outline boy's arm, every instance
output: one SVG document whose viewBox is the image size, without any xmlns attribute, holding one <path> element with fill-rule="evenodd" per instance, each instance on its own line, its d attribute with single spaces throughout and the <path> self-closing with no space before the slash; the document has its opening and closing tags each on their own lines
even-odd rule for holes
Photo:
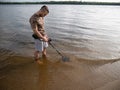
<svg viewBox="0 0 120 90">
<path fill-rule="evenodd" d="M 47 42 L 49 40 L 41 34 L 38 30 L 38 28 L 36 24 L 35 27 L 33 30 L 33 31 L 38 37 L 43 39 L 43 40 Z"/>
</svg>

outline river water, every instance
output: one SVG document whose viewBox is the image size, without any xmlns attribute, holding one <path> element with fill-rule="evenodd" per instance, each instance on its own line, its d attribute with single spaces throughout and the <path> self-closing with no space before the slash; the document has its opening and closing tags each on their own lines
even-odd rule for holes
<svg viewBox="0 0 120 90">
<path fill-rule="evenodd" d="M 48 35 L 52 38 L 54 43 L 56 43 L 57 47 L 62 51 L 65 53 L 69 53 L 81 58 L 103 59 L 111 59 L 120 57 L 119 53 L 120 51 L 120 26 L 119 28 L 120 19 L 119 14 L 120 16 L 120 11 L 119 13 L 120 7 L 118 6 L 99 6 L 79 5 L 48 5 L 50 11 L 49 15 L 45 17 L 45 28 Z M 2 53 L 6 54 L 6 50 L 11 52 L 18 53 L 24 55 L 31 55 L 32 53 L 30 52 L 34 50 L 33 40 L 31 36 L 32 35 L 32 31 L 29 24 L 29 19 L 31 15 L 40 9 L 41 5 L 0 5 L 0 13 L 1 11 L 0 18 L 1 23 L 0 26 L 0 32 L 1 30 L 0 37 L 0 47 L 1 53 Z"/>
<path fill-rule="evenodd" d="M 59 50 L 65 55 L 66 55 L 72 59 L 73 58 L 77 58 L 72 61 L 76 64 L 70 64 L 74 67 L 73 74 L 69 73 L 73 71 L 66 72 L 63 70 L 62 72 L 67 73 L 64 75 L 71 75 L 70 78 L 73 77 L 74 82 L 79 82 L 76 80 L 80 80 L 81 85 L 85 85 L 82 90 L 94 90 L 89 88 L 96 88 L 100 85 L 102 85 L 106 82 L 108 83 L 111 81 L 115 80 L 120 77 L 119 76 L 120 72 L 118 72 L 119 68 L 119 63 L 116 63 L 112 65 L 114 66 L 109 66 L 109 64 L 105 65 L 103 65 L 110 62 L 113 60 L 119 61 L 120 55 L 120 6 L 112 6 L 98 5 L 100 6 L 94 5 L 48 5 L 50 12 L 45 18 L 45 29 L 49 37 L 52 38 L 52 41 L 57 48 Z M 32 31 L 29 23 L 29 19 L 33 13 L 34 13 L 39 10 L 42 5 L 34 5 L 30 4 L 32 5 L 0 5 L 0 69 L 3 70 L 5 69 L 1 69 L 11 64 L 9 57 L 18 56 L 25 57 L 29 57 L 33 56 L 34 48 L 34 40 L 32 37 Z M 56 58 L 52 60 L 59 58 L 55 51 L 50 46 L 48 49 L 48 56 L 51 58 Z M 82 82 L 86 80 L 84 78 L 93 76 L 91 80 L 93 80 L 94 86 L 93 84 L 92 86 L 90 82 Z M 79 60 L 83 63 L 82 66 L 78 66 L 82 64 L 80 63 L 75 63 L 74 61 Z M 78 73 L 77 72 L 81 75 L 81 79 L 77 77 Z M 15 58 L 14 63 L 15 65 L 16 59 L 19 60 L 19 57 Z M 89 71 L 89 76 L 85 76 L 88 75 L 86 72 Z M 87 84 L 89 89 L 85 89 Z M 113 90 L 105 87 L 103 87 L 103 88 L 111 90 Z M 79 70 L 80 71 L 76 71 L 76 66 Z M 100 76 L 99 81 L 97 77 L 97 76 Z M 106 61 L 104 62 L 103 60 L 107 60 L 107 63 Z M 46 74 L 47 78 L 49 77 Z M 46 73 L 42 75 L 44 76 Z M 117 84 L 113 84 L 114 86 Z M 52 90 L 54 89 L 50 89 L 48 90 Z M 3 85 L 6 85 L 6 81 L 5 84 Z M 18 71 L 17 74 L 18 76 Z M 85 73 L 87 74 L 82 74 Z M 93 77 L 95 76 L 96 78 Z"/>
</svg>

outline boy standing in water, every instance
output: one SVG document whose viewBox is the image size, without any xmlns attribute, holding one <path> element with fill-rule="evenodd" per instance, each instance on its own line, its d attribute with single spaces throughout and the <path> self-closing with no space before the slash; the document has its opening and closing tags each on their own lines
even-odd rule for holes
<svg viewBox="0 0 120 90">
<path fill-rule="evenodd" d="M 35 51 L 34 56 L 36 61 L 39 60 L 39 56 L 40 52 L 41 52 L 43 56 L 46 56 L 46 49 L 48 46 L 48 38 L 46 34 L 45 35 L 44 24 L 44 18 L 49 12 L 49 11 L 48 7 L 44 5 L 45 6 L 42 6 L 40 10 L 35 13 L 31 16 L 29 21 L 31 25 L 31 27 L 34 33 L 34 37 L 35 36 L 38 38 L 36 39 L 35 37 Z"/>
</svg>

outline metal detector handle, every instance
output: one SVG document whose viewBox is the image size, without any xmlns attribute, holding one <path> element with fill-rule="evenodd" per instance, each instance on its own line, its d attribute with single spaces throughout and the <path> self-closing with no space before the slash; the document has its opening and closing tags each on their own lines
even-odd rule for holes
<svg viewBox="0 0 120 90">
<path fill-rule="evenodd" d="M 56 48 L 51 42 L 50 40 L 49 43 L 57 52 L 57 53 L 63 57 L 63 56 Z"/>
</svg>

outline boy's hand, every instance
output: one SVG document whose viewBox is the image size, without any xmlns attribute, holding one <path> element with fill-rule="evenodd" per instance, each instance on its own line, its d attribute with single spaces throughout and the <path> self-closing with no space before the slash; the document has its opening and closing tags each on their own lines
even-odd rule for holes
<svg viewBox="0 0 120 90">
<path fill-rule="evenodd" d="M 46 42 L 48 42 L 48 38 L 47 37 L 43 37 L 43 40 Z"/>
<path fill-rule="evenodd" d="M 51 42 L 53 40 L 50 38 L 49 37 L 48 42 Z"/>
</svg>

